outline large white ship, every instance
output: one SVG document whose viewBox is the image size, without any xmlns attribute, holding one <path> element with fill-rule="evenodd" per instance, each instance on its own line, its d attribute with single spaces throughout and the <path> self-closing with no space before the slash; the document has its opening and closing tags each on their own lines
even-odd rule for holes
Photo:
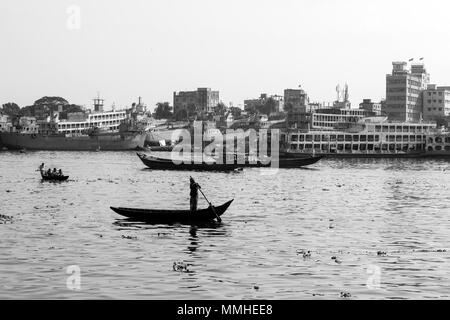
<svg viewBox="0 0 450 320">
<path fill-rule="evenodd" d="M 91 113 L 79 113 L 70 115 L 67 120 L 59 120 L 57 114 L 50 117 L 50 119 L 41 120 L 37 120 L 33 117 L 24 117 L 20 119 L 18 125 L 9 128 L 9 131 L 0 132 L 0 140 L 4 146 L 9 149 L 50 150 L 84 151 L 101 150 L 112 150 L 116 151 L 123 150 L 143 149 L 146 135 L 143 131 L 138 129 L 132 119 L 128 117 L 127 111 L 119 111 L 103 112 L 102 104 L 103 100 L 99 98 L 95 100 L 95 112 Z"/>
<path fill-rule="evenodd" d="M 301 128 L 295 127 L 295 123 L 291 123 L 285 136 L 286 152 L 292 155 L 307 155 L 311 154 L 346 157 L 409 157 L 424 156 L 433 151 L 440 151 L 442 155 L 450 151 L 450 138 L 446 136 L 437 136 L 436 123 L 421 122 L 417 123 L 388 121 L 386 117 L 368 117 L 364 110 L 354 109 L 329 109 L 317 111 L 311 114 L 309 119 L 304 122 L 308 126 Z"/>
</svg>

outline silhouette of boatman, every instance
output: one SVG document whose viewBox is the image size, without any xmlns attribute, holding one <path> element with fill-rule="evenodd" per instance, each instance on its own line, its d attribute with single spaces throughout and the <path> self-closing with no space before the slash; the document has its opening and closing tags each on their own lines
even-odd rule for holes
<svg viewBox="0 0 450 320">
<path fill-rule="evenodd" d="M 201 189 L 200 185 L 197 183 L 195 181 L 191 176 L 190 178 L 190 211 L 191 213 L 195 213 L 197 211 L 198 193 L 198 189 Z"/>
</svg>

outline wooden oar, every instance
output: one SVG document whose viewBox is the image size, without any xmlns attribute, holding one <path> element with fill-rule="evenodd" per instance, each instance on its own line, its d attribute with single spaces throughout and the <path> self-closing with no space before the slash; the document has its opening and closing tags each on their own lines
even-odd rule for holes
<svg viewBox="0 0 450 320">
<path fill-rule="evenodd" d="M 214 206 L 212 204 L 207 198 L 201 189 L 201 187 L 197 184 L 198 185 L 198 189 L 201 193 L 211 208 L 217 219 L 219 223 L 222 221 L 220 217 L 215 210 Z M 192 177 L 191 175 L 190 178 L 191 179 L 195 182 L 195 181 Z"/>
<path fill-rule="evenodd" d="M 209 204 L 209 205 L 216 217 L 219 223 L 222 221 L 220 217 L 215 210 L 214 206 L 209 201 L 206 197 L 202 190 L 199 187 L 199 190 L 202 194 L 205 199 Z"/>
</svg>

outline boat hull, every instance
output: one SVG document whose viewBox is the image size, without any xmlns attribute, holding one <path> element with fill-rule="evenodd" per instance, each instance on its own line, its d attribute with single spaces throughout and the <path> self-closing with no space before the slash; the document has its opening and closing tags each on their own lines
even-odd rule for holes
<svg viewBox="0 0 450 320">
<path fill-rule="evenodd" d="M 419 158 L 426 157 L 426 152 L 418 152 L 416 153 L 320 153 L 321 156 L 325 156 L 328 158 Z M 306 156 L 311 156 L 315 155 L 318 156 L 318 154 L 308 153 L 288 153 L 289 157 L 296 158 L 303 158 Z"/>
<path fill-rule="evenodd" d="M 139 153 L 137 155 L 148 168 L 156 170 L 170 170 L 215 171 L 233 171 L 240 168 L 256 168 L 271 167 L 272 163 L 263 163 L 259 161 L 252 163 L 247 162 L 243 164 L 235 163 L 225 163 L 221 164 L 215 163 L 185 163 L 175 164 L 172 160 L 159 158 L 153 156 L 149 156 Z M 291 158 L 280 158 L 278 164 L 277 168 L 298 168 L 314 164 L 323 158 L 323 156 L 315 156 L 313 157 Z"/>
<path fill-rule="evenodd" d="M 82 136 L 66 137 L 61 135 L 55 136 L 34 135 L 30 134 L 12 133 L 0 133 L 0 138 L 4 146 L 10 149 L 44 150 L 61 151 L 93 151 L 97 150 L 108 151 L 134 150 L 137 148 L 143 148 L 145 139 L 145 134 L 135 133 L 111 133 L 88 136 Z"/>
<path fill-rule="evenodd" d="M 197 213 L 192 213 L 188 210 L 153 210 L 132 208 L 110 207 L 114 212 L 126 217 L 130 220 L 149 223 L 181 223 L 204 222 L 212 221 L 217 217 L 211 207 L 205 209 L 197 210 Z M 233 201 L 233 199 L 219 206 L 214 206 L 215 211 L 219 217 L 224 214 Z"/>
<path fill-rule="evenodd" d="M 68 176 L 59 176 L 51 177 L 43 175 L 42 176 L 42 180 L 45 181 L 65 181 L 70 177 Z"/>
</svg>

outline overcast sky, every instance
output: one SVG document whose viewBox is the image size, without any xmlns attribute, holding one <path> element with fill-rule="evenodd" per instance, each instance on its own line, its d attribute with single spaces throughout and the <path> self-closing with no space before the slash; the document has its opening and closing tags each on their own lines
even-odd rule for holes
<svg viewBox="0 0 450 320">
<path fill-rule="evenodd" d="M 117 106 L 130 105 L 140 94 L 150 107 L 159 101 L 172 101 L 173 91 L 188 90 L 204 87 L 220 90 L 220 99 L 226 103 L 243 104 L 244 99 L 256 97 L 261 93 L 282 94 L 285 88 L 296 88 L 300 83 L 314 101 L 331 101 L 335 99 L 335 88 L 338 83 L 348 83 L 352 105 L 356 108 L 363 98 L 382 99 L 385 95 L 385 74 L 391 72 L 391 61 L 423 57 L 433 83 L 450 86 L 450 22 L 448 1 L 346 0 L 219 0 L 71 0 L 0 0 L 0 103 L 13 101 L 25 107 L 44 95 L 62 96 L 72 103 L 90 105 L 93 98 L 99 90 L 109 107 L 114 101 Z M 74 5 L 80 8 L 79 25 L 76 12 Z"/>
</svg>

